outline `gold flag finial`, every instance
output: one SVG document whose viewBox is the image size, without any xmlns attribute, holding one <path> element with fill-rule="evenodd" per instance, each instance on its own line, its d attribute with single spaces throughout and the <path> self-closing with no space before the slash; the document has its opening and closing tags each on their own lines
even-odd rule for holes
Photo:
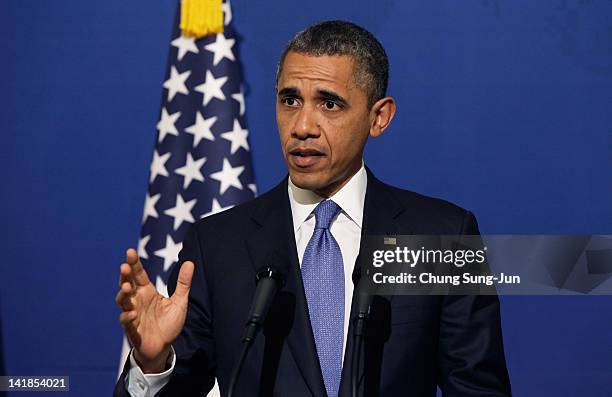
<svg viewBox="0 0 612 397">
<path fill-rule="evenodd" d="M 198 38 L 223 32 L 223 19 L 222 0 L 182 0 L 181 7 L 181 16 L 180 27 L 184 36 Z"/>
</svg>

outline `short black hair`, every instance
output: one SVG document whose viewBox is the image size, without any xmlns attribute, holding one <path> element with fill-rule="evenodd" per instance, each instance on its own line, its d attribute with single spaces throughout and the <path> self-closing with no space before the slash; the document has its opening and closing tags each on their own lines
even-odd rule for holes
<svg viewBox="0 0 612 397">
<path fill-rule="evenodd" d="M 389 68 L 388 57 L 381 43 L 367 30 L 351 22 L 334 20 L 321 22 L 310 26 L 296 35 L 288 44 L 282 54 L 277 68 L 276 81 L 278 82 L 285 58 L 289 52 L 317 56 L 327 56 L 344 55 L 352 57 L 355 64 L 355 73 L 356 83 L 367 92 L 369 107 L 378 100 L 386 96 Z"/>
</svg>

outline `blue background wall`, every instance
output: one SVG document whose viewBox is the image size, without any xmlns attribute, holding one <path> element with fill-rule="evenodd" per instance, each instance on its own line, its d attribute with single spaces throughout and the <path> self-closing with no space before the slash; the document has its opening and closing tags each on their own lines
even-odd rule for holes
<svg viewBox="0 0 612 397">
<path fill-rule="evenodd" d="M 483 233 L 612 233 L 612 3 L 606 0 L 578 1 L 487 0 L 445 1 L 336 1 L 312 0 L 305 2 L 234 0 L 234 26 L 243 39 L 239 48 L 247 85 L 247 115 L 259 191 L 270 189 L 285 174 L 275 127 L 273 82 L 276 61 L 285 43 L 298 30 L 315 21 L 332 18 L 350 19 L 370 29 L 386 45 L 391 63 L 390 93 L 396 97 L 400 111 L 387 134 L 370 143 L 365 160 L 382 180 L 423 193 L 446 198 L 476 212 Z M 3 0 L 0 6 L 0 205 L 0 302 L 7 373 L 18 375 L 47 374 L 71 375 L 71 396 L 109 396 L 116 374 L 122 336 L 114 303 L 119 265 L 125 248 L 137 242 L 175 7 L 175 0 L 86 2 L 80 1 Z M 504 297 L 502 301 L 504 333 L 509 367 L 516 396 L 605 396 L 612 390 L 612 297 Z"/>
</svg>

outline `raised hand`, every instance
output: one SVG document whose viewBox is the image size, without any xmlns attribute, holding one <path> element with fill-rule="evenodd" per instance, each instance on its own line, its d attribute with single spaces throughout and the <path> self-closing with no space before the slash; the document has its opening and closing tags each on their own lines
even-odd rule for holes
<svg viewBox="0 0 612 397">
<path fill-rule="evenodd" d="M 134 349 L 134 356 L 144 373 L 156 373 L 163 372 L 170 349 L 171 344 L 179 334 L 183 327 L 186 317 L 189 291 L 194 271 L 194 263 L 189 261 L 184 262 L 181 267 L 175 292 L 169 299 L 158 293 L 148 276 L 134 249 L 128 249 L 126 253 L 126 262 L 121 265 L 120 270 L 119 291 L 116 297 L 116 303 L 121 307 L 120 322 Z"/>
</svg>

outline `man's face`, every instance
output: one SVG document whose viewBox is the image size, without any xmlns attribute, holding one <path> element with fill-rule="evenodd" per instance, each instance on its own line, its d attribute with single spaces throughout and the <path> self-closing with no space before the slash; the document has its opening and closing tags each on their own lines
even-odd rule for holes
<svg viewBox="0 0 612 397">
<path fill-rule="evenodd" d="M 356 85 L 354 63 L 350 56 L 312 56 L 289 52 L 285 58 L 277 84 L 276 114 L 282 149 L 292 182 L 299 187 L 317 192 L 320 196 L 328 197 L 340 189 L 361 166 L 363 151 L 373 120 L 371 115 L 365 91 Z"/>
</svg>

